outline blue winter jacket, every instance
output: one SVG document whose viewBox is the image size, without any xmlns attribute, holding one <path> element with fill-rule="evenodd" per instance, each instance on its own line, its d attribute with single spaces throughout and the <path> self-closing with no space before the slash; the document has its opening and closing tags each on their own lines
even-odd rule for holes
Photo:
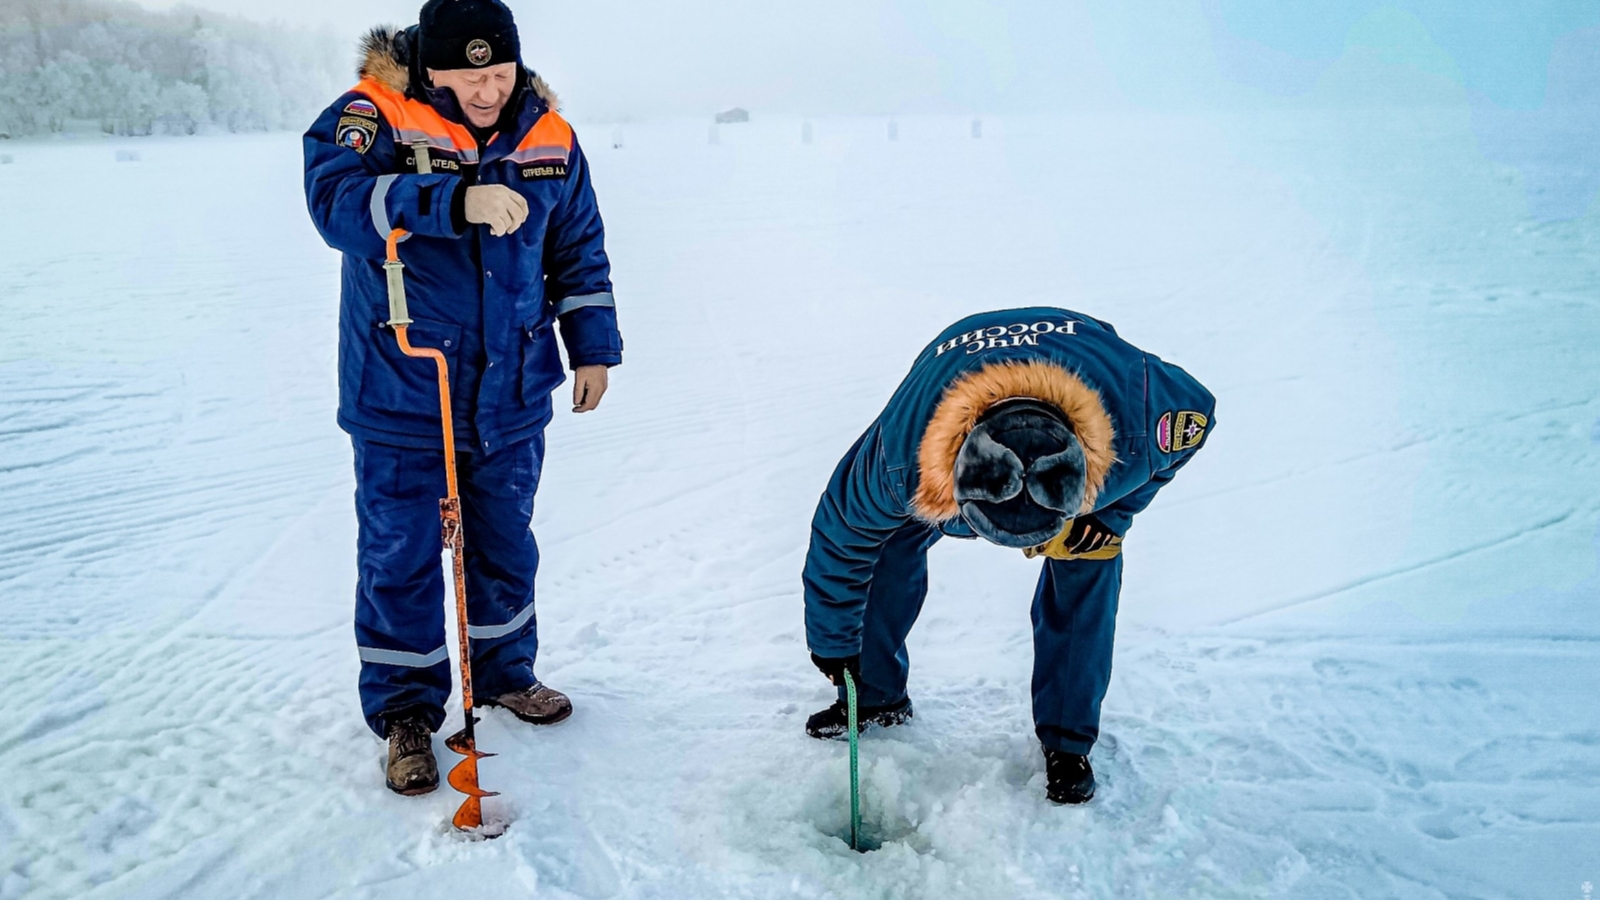
<svg viewBox="0 0 1600 900">
<path fill-rule="evenodd" d="M 480 146 L 449 90 L 416 87 L 423 78 L 405 59 L 404 33 L 377 31 L 367 37 L 361 82 L 324 112 L 305 136 L 306 194 L 312 219 L 328 244 L 344 253 L 339 341 L 340 425 L 357 437 L 404 446 L 438 447 L 441 426 L 433 365 L 401 355 L 390 328 L 384 271 L 385 237 L 396 226 L 413 233 L 398 249 L 404 262 L 413 344 L 441 349 L 449 360 L 458 447 L 489 450 L 529 437 L 544 427 L 552 415 L 550 394 L 565 378 L 553 334 L 558 320 L 571 367 L 620 364 L 622 344 L 618 333 L 603 228 L 584 155 L 542 81 L 528 71 L 500 130 Z M 465 223 L 465 189 L 472 184 L 508 185 L 527 199 L 531 214 L 517 232 L 497 239 L 484 226 Z M 430 174 L 418 174 L 418 149 Z"/>
<path fill-rule="evenodd" d="M 832 659 L 860 653 L 863 616 L 874 569 L 885 542 L 899 529 L 917 520 L 953 536 L 974 537 L 954 498 L 953 469 L 960 447 L 980 415 L 997 401 L 1028 396 L 1061 408 L 1086 451 L 1089 490 L 1080 514 L 1092 513 L 1119 536 L 1202 444 L 1214 425 L 1214 397 L 1188 373 L 1120 339 L 1110 325 L 1080 313 L 1054 308 L 1028 308 L 981 313 L 954 323 L 925 348 L 884 409 L 837 468 L 816 510 L 803 576 L 808 644 L 814 654 Z"/>
</svg>

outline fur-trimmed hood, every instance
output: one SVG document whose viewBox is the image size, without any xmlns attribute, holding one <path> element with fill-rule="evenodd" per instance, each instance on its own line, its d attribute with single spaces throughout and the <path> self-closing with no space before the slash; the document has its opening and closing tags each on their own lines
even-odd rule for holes
<svg viewBox="0 0 1600 900">
<path fill-rule="evenodd" d="M 388 26 L 378 26 L 370 30 L 362 39 L 359 46 L 358 77 L 365 79 L 370 78 L 400 93 L 407 94 L 412 81 L 409 44 L 412 36 L 408 31 Z M 523 70 L 527 75 L 529 88 L 552 110 L 560 110 L 559 98 L 541 76 L 524 66 Z"/>
<path fill-rule="evenodd" d="M 1080 514 L 1091 511 L 1115 461 L 1113 424 L 1099 393 L 1075 375 L 1052 363 L 1032 361 L 996 363 L 966 374 L 952 383 L 944 392 L 924 432 L 918 450 L 919 483 L 912 505 L 916 517 L 933 525 L 957 518 L 961 513 L 954 494 L 954 466 L 961 447 L 983 413 L 1001 401 L 1025 396 L 1059 408 L 1084 449 L 1086 465 L 1086 489 Z"/>
</svg>

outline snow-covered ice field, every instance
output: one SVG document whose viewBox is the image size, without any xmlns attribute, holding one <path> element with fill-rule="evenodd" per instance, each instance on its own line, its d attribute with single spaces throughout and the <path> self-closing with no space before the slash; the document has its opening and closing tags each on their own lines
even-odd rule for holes
<svg viewBox="0 0 1600 900">
<path fill-rule="evenodd" d="M 479 731 L 492 815 L 513 823 L 499 841 L 464 840 L 444 825 L 458 795 L 400 798 L 382 788 L 381 745 L 362 725 L 356 695 L 350 449 L 333 421 L 337 265 L 304 214 L 296 136 L 15 145 L 0 184 L 0 898 L 1006 897 L 1576 898 L 1600 870 L 1600 215 L 1548 219 L 1552 186 L 1588 181 L 1594 157 L 1520 149 L 1519 168 L 1493 161 L 1464 113 L 1411 111 L 1244 119 L 1119 116 L 990 119 L 974 141 L 964 118 L 901 119 L 896 143 L 880 119 L 818 119 L 809 146 L 796 119 L 725 128 L 713 146 L 703 123 L 640 125 L 582 127 L 609 228 L 627 356 L 599 413 L 556 417 L 539 509 L 541 677 L 572 695 L 579 712 L 561 727 L 536 731 L 493 709 Z M 805 658 L 799 576 L 811 510 L 836 459 L 877 412 L 923 342 L 966 312 L 1031 304 L 1062 304 L 1114 322 L 1126 338 L 1188 368 L 1219 396 L 1216 436 L 1132 532 L 1095 802 L 1072 810 L 1049 805 L 1028 709 L 1029 601 L 1038 565 L 996 547 L 947 541 L 933 551 L 933 594 L 912 641 L 915 723 L 863 741 L 865 816 L 884 849 L 862 856 L 847 850 L 846 747 L 806 739 L 800 725 L 832 692 Z"/>
</svg>

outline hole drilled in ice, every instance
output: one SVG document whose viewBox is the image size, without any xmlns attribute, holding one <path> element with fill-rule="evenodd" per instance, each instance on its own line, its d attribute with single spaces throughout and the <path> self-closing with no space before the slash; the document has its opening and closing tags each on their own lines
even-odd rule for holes
<svg viewBox="0 0 1600 900">
<path fill-rule="evenodd" d="M 483 824 L 475 828 L 457 829 L 447 820 L 441 828 L 461 841 L 476 842 L 494 840 L 506 834 L 512 825 L 511 817 L 507 813 L 493 814 L 486 809 L 483 819 Z"/>
<path fill-rule="evenodd" d="M 901 844 L 916 852 L 923 852 L 925 841 L 916 841 L 917 829 L 912 823 L 902 818 L 894 817 L 888 823 L 877 820 L 870 809 L 864 812 L 860 834 L 858 852 L 872 852 L 891 844 Z M 848 803 L 843 810 L 829 810 L 820 820 L 813 823 L 819 832 L 840 842 L 845 850 L 850 847 L 850 831 Z"/>
<path fill-rule="evenodd" d="M 868 823 L 863 822 L 861 831 L 858 837 L 858 846 L 854 849 L 861 853 L 868 853 L 881 849 L 886 842 Z M 832 835 L 849 848 L 850 844 L 850 834 L 848 825 L 841 831 Z"/>
</svg>

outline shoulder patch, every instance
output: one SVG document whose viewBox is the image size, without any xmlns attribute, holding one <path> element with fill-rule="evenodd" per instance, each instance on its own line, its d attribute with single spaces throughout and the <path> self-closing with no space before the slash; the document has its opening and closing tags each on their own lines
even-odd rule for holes
<svg viewBox="0 0 1600 900">
<path fill-rule="evenodd" d="M 378 127 L 376 120 L 359 117 L 348 116 L 339 118 L 337 129 L 337 143 L 341 146 L 354 150 L 361 154 L 368 153 L 377 135 Z"/>
<path fill-rule="evenodd" d="M 1204 438 L 1209 421 L 1206 415 L 1195 411 L 1179 411 L 1165 413 L 1158 422 L 1156 434 L 1159 449 L 1165 453 L 1177 453 L 1197 447 Z"/>
<path fill-rule="evenodd" d="M 379 117 L 379 112 L 375 104 L 365 99 L 356 99 L 347 105 L 344 109 L 344 113 L 375 119 Z"/>
</svg>

